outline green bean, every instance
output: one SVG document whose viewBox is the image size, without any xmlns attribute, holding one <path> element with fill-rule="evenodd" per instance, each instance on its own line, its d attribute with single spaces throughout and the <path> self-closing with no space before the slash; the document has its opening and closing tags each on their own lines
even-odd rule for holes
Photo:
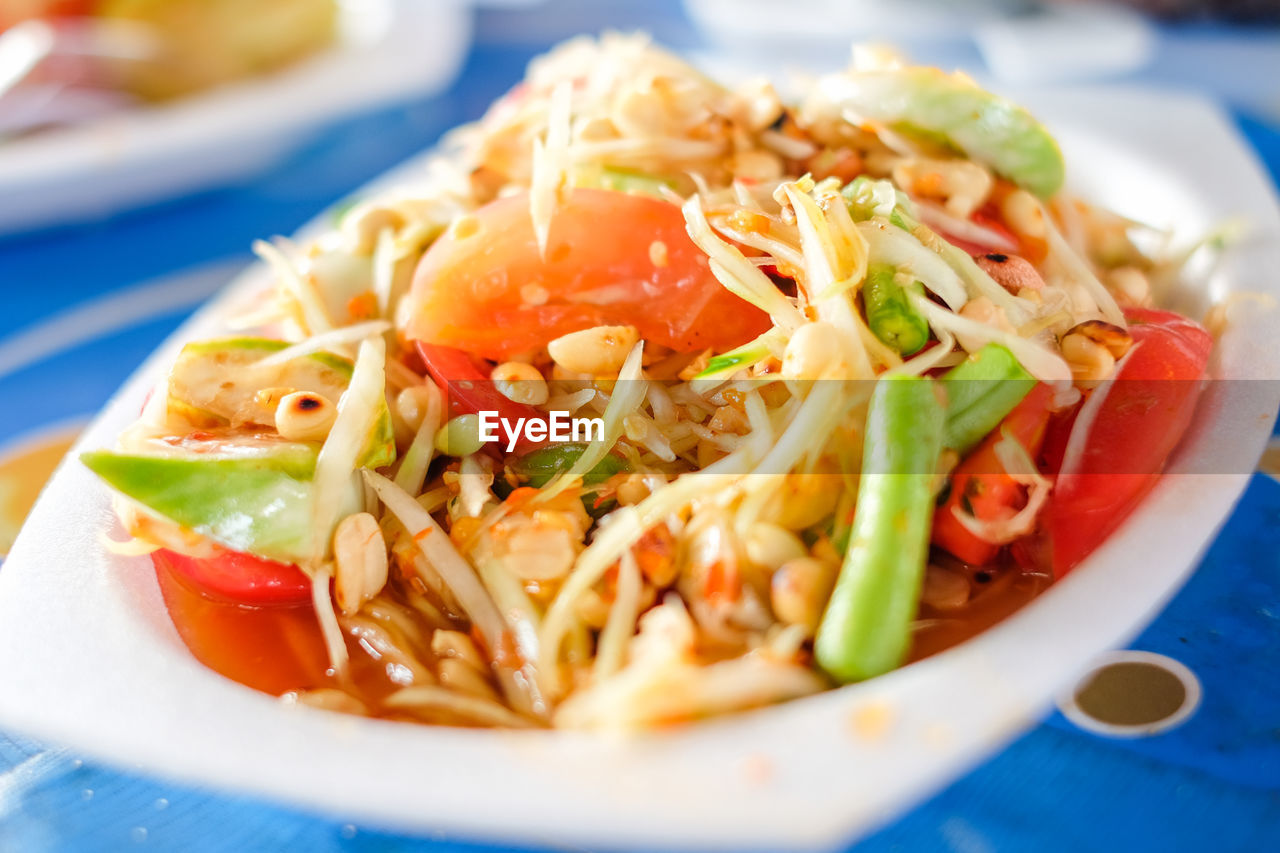
<svg viewBox="0 0 1280 853">
<path fill-rule="evenodd" d="M 541 448 L 524 455 L 511 464 L 516 474 L 526 479 L 533 488 L 541 488 L 562 472 L 569 470 L 586 449 L 587 445 L 583 443 L 565 443 Z M 628 468 L 624 459 L 614 454 L 609 454 L 581 479 L 584 485 L 595 485 Z"/>
<path fill-rule="evenodd" d="M 817 632 L 814 649 L 817 663 L 839 682 L 859 681 L 896 668 L 904 659 L 910 643 L 910 625 L 916 614 L 926 561 L 935 499 L 933 485 L 942 445 L 945 411 L 935 381 L 916 376 L 889 376 L 878 381 L 868 408 L 861 479 L 851 538 L 838 579 Z"/>
<path fill-rule="evenodd" d="M 895 281 L 896 270 L 891 266 L 882 264 L 873 264 L 869 269 L 862 291 L 868 325 L 877 338 L 901 355 L 908 356 L 918 352 L 929 341 L 929 327 L 927 322 L 909 302 L 904 288 Z M 919 286 L 914 282 L 911 287 Z"/>
<path fill-rule="evenodd" d="M 963 455 L 994 430 L 1004 418 L 1035 386 L 1036 381 L 1021 365 L 1006 347 L 996 344 L 988 344 L 942 377 L 941 382 L 947 394 L 948 408 L 944 445 Z"/>
</svg>

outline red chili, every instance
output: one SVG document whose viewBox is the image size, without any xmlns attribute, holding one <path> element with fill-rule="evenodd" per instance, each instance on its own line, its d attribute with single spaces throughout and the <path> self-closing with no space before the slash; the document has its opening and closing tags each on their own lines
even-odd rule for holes
<svg viewBox="0 0 1280 853">
<path fill-rule="evenodd" d="M 493 382 L 477 368 L 471 357 L 464 350 L 416 341 L 415 345 L 427 371 L 447 395 L 450 417 L 469 414 L 477 414 L 484 411 L 497 413 L 497 417 L 514 426 L 521 418 L 527 421 L 547 421 L 546 415 L 533 407 L 512 401 L 498 391 Z M 516 451 L 522 453 L 543 445 L 547 441 L 535 442 L 524 438 L 526 431 L 522 430 Z M 505 436 L 499 433 L 505 447 Z"/>
<path fill-rule="evenodd" d="M 934 514 L 932 542 L 962 560 L 973 565 L 983 565 L 993 561 L 1002 547 L 975 535 L 961 523 L 955 514 L 957 510 L 970 514 L 982 521 L 995 521 L 1019 508 L 1025 497 L 1025 488 L 1004 471 L 995 451 L 995 445 L 1007 435 L 1024 446 L 1033 459 L 1039 454 L 1048 421 L 1052 391 L 1047 385 L 1039 384 L 1007 415 L 998 428 L 965 458 L 953 473 L 948 498 Z"/>
</svg>

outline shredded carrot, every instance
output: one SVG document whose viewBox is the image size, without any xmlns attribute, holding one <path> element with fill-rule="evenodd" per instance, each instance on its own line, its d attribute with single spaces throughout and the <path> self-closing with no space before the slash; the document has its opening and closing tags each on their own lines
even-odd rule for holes
<svg viewBox="0 0 1280 853">
<path fill-rule="evenodd" d="M 536 488 L 525 486 L 513 490 L 507 498 L 505 502 L 511 509 L 515 510 L 519 509 L 540 494 L 540 490 Z"/>
<path fill-rule="evenodd" d="M 632 550 L 642 575 L 648 580 L 658 586 L 663 586 L 669 583 L 674 574 L 672 570 L 675 558 L 675 539 L 666 523 L 653 526 L 643 534 Z"/>
<path fill-rule="evenodd" d="M 929 172 L 919 177 L 914 183 L 913 189 L 918 193 L 930 197 L 941 197 L 945 195 L 942 177 L 938 172 Z"/>
<path fill-rule="evenodd" d="M 703 591 L 705 598 L 711 603 L 726 602 L 733 602 L 738 600 L 741 590 L 740 579 L 736 564 L 731 564 L 724 560 L 717 560 L 708 567 Z"/>
<path fill-rule="evenodd" d="M 377 297 L 370 288 L 354 296 L 347 303 L 347 312 L 353 320 L 367 320 L 376 318 L 378 314 L 378 308 Z"/>
<path fill-rule="evenodd" d="M 738 231 L 765 234 L 769 233 L 771 223 L 768 217 L 761 213 L 737 208 L 728 218 L 729 225 Z"/>
<path fill-rule="evenodd" d="M 471 518 L 458 518 L 453 524 L 449 532 L 450 539 L 456 544 L 460 545 L 469 541 L 474 534 L 481 528 L 482 524 L 481 519 Z"/>
</svg>

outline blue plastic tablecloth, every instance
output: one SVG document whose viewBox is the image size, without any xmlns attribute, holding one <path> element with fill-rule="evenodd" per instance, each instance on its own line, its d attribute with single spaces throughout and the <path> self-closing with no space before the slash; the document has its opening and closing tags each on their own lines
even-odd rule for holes
<svg viewBox="0 0 1280 853">
<path fill-rule="evenodd" d="M 1167 654 L 1189 665 L 1204 685 L 1203 705 L 1188 723 L 1163 735 L 1135 741 L 1108 740 L 1083 732 L 1054 713 L 995 757 L 862 843 L 859 850 L 1280 850 L 1280 499 L 1280 483 L 1258 474 L 1194 577 L 1133 647 Z M 530 51 L 511 44 L 474 49 L 461 82 L 445 95 L 332 127 L 267 176 L 95 224 L 0 240 L 0 280 L 5 308 L 0 318 L 0 446 L 51 426 L 87 420 L 138 363 L 202 300 L 234 264 L 247 261 L 250 241 L 265 234 L 287 233 L 385 168 L 432 143 L 444 129 L 479 115 L 487 103 L 517 79 Z M 482 851 L 503 849 L 446 839 L 402 839 L 338 820 L 319 819 L 253 798 L 210 793 L 82 761 L 73 754 L 0 733 L 0 851 L 160 849 L 208 851 L 265 849 Z M 1280 133 L 1265 121 L 1240 114 L 1237 123 L 1276 176 L 1280 171 Z M 196 272 L 173 279 L 175 269 Z"/>
</svg>

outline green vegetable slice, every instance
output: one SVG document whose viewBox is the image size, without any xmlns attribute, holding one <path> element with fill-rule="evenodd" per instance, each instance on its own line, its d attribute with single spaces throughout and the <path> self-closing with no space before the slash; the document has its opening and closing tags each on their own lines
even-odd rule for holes
<svg viewBox="0 0 1280 853">
<path fill-rule="evenodd" d="M 351 361 L 328 352 L 316 352 L 267 367 L 258 367 L 257 362 L 288 347 L 288 342 L 273 339 L 243 337 L 194 342 L 183 347 L 170 373 L 168 408 L 201 428 L 216 428 L 245 423 L 272 424 L 271 406 L 260 401 L 260 392 L 273 390 L 300 391 L 322 394 L 336 405 L 350 382 L 353 366 Z M 375 468 L 389 465 L 395 458 L 394 432 L 389 411 L 384 402 L 374 427 L 367 439 L 360 460 L 362 466 Z"/>
<path fill-rule="evenodd" d="M 540 489 L 561 473 L 568 471 L 589 446 L 584 443 L 567 443 L 537 449 L 512 462 L 512 468 L 518 476 L 527 479 L 529 486 Z M 606 456 L 583 476 L 583 484 L 588 486 L 599 484 L 615 474 L 628 470 L 627 462 L 619 456 L 611 453 Z"/>
<path fill-rule="evenodd" d="M 869 328 L 885 344 L 901 355 L 909 356 L 921 350 L 929 340 L 929 327 L 927 322 L 911 304 L 907 298 L 905 289 L 895 281 L 896 269 L 887 265 L 878 264 L 870 266 L 862 291 L 864 306 Z M 923 293 L 923 286 L 914 281 L 909 287 Z"/>
<path fill-rule="evenodd" d="M 82 454 L 81 461 L 117 491 L 163 517 L 231 549 L 283 562 L 298 562 L 313 556 L 313 501 L 311 480 L 316 462 L 316 448 L 306 444 L 273 442 L 259 448 L 208 442 L 213 448 L 203 453 L 188 449 L 167 453 L 123 453 L 99 451 Z M 353 487 L 343 497 L 343 516 L 360 510 L 360 492 Z"/>
<path fill-rule="evenodd" d="M 934 380 L 911 376 L 886 376 L 877 383 L 868 408 L 862 472 L 850 541 L 838 579 L 817 632 L 814 646 L 816 662 L 841 683 L 863 680 L 894 669 L 904 661 L 910 642 L 910 625 L 916 614 L 926 561 L 935 499 L 933 485 L 942 445 L 945 411 Z"/>
<path fill-rule="evenodd" d="M 947 393 L 948 407 L 944 444 L 962 455 L 975 446 L 996 428 L 1004 418 L 1036 385 L 1036 380 L 1024 369 L 1010 350 L 998 344 L 988 344 L 948 372 L 940 381 Z"/>
<path fill-rule="evenodd" d="M 883 122 L 907 132 L 920 131 L 945 141 L 975 161 L 985 163 L 1002 176 L 1042 198 L 1051 197 L 1063 185 L 1065 166 L 1057 141 L 1029 112 L 1008 100 L 980 88 L 964 76 L 947 74 L 937 69 L 916 67 L 887 71 L 868 72 L 841 78 L 826 94 L 861 117 Z"/>
</svg>

